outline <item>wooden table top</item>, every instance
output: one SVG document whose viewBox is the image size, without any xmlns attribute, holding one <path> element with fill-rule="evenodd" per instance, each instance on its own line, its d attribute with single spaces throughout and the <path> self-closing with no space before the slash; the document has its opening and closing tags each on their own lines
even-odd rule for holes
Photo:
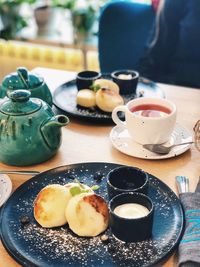
<svg viewBox="0 0 200 267">
<path fill-rule="evenodd" d="M 22 168 L 28 170 L 44 171 L 58 166 L 86 162 L 110 162 L 139 167 L 161 179 L 165 183 L 177 194 L 177 189 L 175 183 L 175 175 L 184 175 L 190 178 L 190 190 L 194 191 L 196 185 L 200 174 L 200 151 L 199 153 L 193 144 L 191 149 L 180 156 L 168 159 L 160 160 L 145 160 L 128 156 L 120 152 L 113 147 L 109 139 L 109 133 L 114 125 L 95 125 L 70 118 L 70 124 L 62 129 L 63 139 L 62 144 L 57 154 L 51 159 L 41 164 Z M 159 84 L 165 93 L 167 98 L 172 101 L 177 105 L 178 113 L 177 121 L 186 128 L 193 134 L 193 128 L 197 120 L 200 119 L 200 90 L 169 85 Z M 34 69 L 43 76 L 52 90 L 64 82 L 70 80 L 75 77 L 75 73 L 41 68 Z M 0 267 L 15 267 L 20 266 L 6 251 L 0 242 Z M 13 184 L 13 191 L 30 177 L 23 175 L 9 175 Z M 172 255 L 163 266 L 168 267 L 177 266 L 176 257 Z M 18 167 L 13 167 L 0 163 L 0 169 L 6 170 L 23 169 Z"/>
</svg>

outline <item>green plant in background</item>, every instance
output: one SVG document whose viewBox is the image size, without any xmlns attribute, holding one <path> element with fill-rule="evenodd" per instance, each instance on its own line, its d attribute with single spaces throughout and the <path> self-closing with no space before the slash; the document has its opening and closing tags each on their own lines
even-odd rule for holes
<svg viewBox="0 0 200 267">
<path fill-rule="evenodd" d="M 20 15 L 20 8 L 23 3 L 30 4 L 32 4 L 36 2 L 36 0 L 0 0 L 0 38 L 7 39 L 5 40 L 12 39 L 18 31 L 27 26 L 27 23 L 26 18 Z"/>
<path fill-rule="evenodd" d="M 53 0 L 51 1 L 53 6 L 59 7 L 72 10 L 73 9 L 75 8 L 75 5 L 77 1 L 75 0 Z"/>
<path fill-rule="evenodd" d="M 74 29 L 74 38 L 75 43 L 80 42 L 85 40 L 91 32 L 94 22 L 98 16 L 98 14 L 100 7 L 107 1 L 105 0 L 52 0 L 53 7 L 54 6 L 62 8 L 67 9 L 71 12 L 72 21 Z"/>
</svg>

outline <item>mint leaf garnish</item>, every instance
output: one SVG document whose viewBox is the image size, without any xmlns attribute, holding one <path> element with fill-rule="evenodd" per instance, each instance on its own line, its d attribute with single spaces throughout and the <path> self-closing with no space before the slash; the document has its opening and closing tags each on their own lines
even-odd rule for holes
<svg viewBox="0 0 200 267">
<path fill-rule="evenodd" d="M 74 182 L 78 184 L 76 185 L 75 185 L 70 188 L 70 192 L 72 196 L 72 197 L 78 195 L 82 193 L 89 193 L 92 191 L 89 189 L 85 188 L 84 184 L 80 183 L 78 179 L 74 179 Z M 98 190 L 100 187 L 98 185 L 94 185 L 90 187 L 93 191 Z"/>
<path fill-rule="evenodd" d="M 83 184 L 79 182 L 79 180 L 75 178 L 74 181 L 76 183 L 78 183 L 81 188 L 84 189 L 84 185 Z"/>
<path fill-rule="evenodd" d="M 91 188 L 93 191 L 94 189 L 94 191 L 99 189 L 101 187 L 97 185 L 93 185 Z"/>
<path fill-rule="evenodd" d="M 81 191 L 82 191 L 80 187 L 76 186 L 74 186 L 70 188 L 70 192 L 72 196 L 75 196 L 81 193 Z"/>
<path fill-rule="evenodd" d="M 97 84 L 98 85 L 94 85 L 94 84 L 90 86 L 90 89 L 94 91 L 95 92 L 97 92 L 100 88 L 101 90 L 101 86 Z"/>
<path fill-rule="evenodd" d="M 74 186 L 70 188 L 70 192 L 72 196 L 74 196 L 84 193 L 88 193 L 91 191 L 88 189 L 82 189 L 78 186 Z"/>
</svg>

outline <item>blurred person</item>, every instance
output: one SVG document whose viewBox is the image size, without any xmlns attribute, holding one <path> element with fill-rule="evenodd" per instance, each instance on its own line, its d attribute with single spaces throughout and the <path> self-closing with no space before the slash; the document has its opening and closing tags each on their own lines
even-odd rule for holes
<svg viewBox="0 0 200 267">
<path fill-rule="evenodd" d="M 161 0 L 158 9 L 156 21 L 147 49 L 145 56 L 141 59 L 139 71 L 141 75 L 158 82 L 174 84 L 193 87 L 200 88 L 200 0 Z"/>
<path fill-rule="evenodd" d="M 158 9 L 159 4 L 160 0 L 151 0 L 152 4 L 153 7 L 156 12 Z"/>
</svg>

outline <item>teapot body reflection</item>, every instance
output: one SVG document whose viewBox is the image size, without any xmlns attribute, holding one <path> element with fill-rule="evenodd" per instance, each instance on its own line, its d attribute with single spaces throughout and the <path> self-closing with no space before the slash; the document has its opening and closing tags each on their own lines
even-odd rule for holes
<svg viewBox="0 0 200 267">
<path fill-rule="evenodd" d="M 30 98 L 30 92 L 25 90 L 15 90 L 8 95 L 10 99 L 3 102 L 0 107 L 0 161 L 9 165 L 22 166 L 30 165 L 39 163 L 49 159 L 56 153 L 61 143 L 61 127 L 66 125 L 69 121 L 67 117 L 63 115 L 59 115 L 55 116 L 49 105 L 45 102 L 36 98 Z"/>
</svg>

